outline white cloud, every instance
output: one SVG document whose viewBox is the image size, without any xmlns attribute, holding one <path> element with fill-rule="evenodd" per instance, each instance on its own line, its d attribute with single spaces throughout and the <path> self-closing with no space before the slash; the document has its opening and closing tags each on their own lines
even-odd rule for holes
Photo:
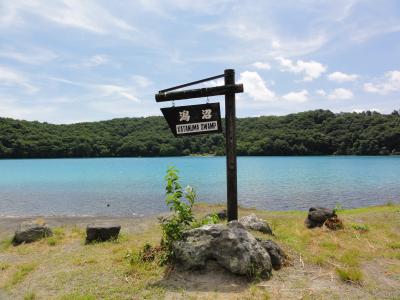
<svg viewBox="0 0 400 300">
<path fill-rule="evenodd" d="M 279 41 L 280 40 L 272 40 L 271 42 L 271 46 L 273 49 L 277 49 L 281 48 L 282 45 L 281 44 Z"/>
<path fill-rule="evenodd" d="M 256 101 L 275 101 L 275 94 L 273 91 L 269 90 L 264 81 L 257 72 L 246 71 L 241 73 L 240 72 L 240 77 L 239 82 L 242 82 L 244 85 L 244 92 Z"/>
<path fill-rule="evenodd" d="M 289 59 L 281 57 L 274 58 L 279 62 L 282 68 L 280 70 L 290 72 L 292 73 L 303 74 L 303 81 L 311 81 L 315 79 L 320 77 L 322 73 L 324 73 L 327 69 L 327 67 L 320 63 L 315 61 L 306 61 L 298 60 L 295 62 Z"/>
<path fill-rule="evenodd" d="M 332 100 L 345 100 L 353 98 L 353 93 L 351 90 L 342 88 L 337 88 L 335 89 L 329 93 L 328 94 L 325 90 L 321 89 L 316 90 L 315 92 L 318 96 Z"/>
<path fill-rule="evenodd" d="M 19 103 L 19 101 L 11 98 L 7 98 L 7 96 L 1 95 L 0 98 L 0 112 L 2 117 L 8 117 L 17 119 L 32 120 L 36 120 L 41 119 L 48 120 L 48 117 L 53 114 L 56 109 L 48 105 L 39 104 L 35 105 L 28 106 L 23 103 Z"/>
<path fill-rule="evenodd" d="M 110 14 L 108 10 L 100 6 L 96 2 L 90 1 L 71 0 L 51 1 L 43 1 L 38 0 L 34 1 L 25 1 L 15 2 L 7 6 L 8 12 L 7 25 L 11 25 L 15 21 L 20 20 L 23 13 L 33 14 L 62 26 L 78 28 L 99 34 L 106 34 L 117 30 L 126 31 L 137 31 L 134 27 L 122 19 Z"/>
<path fill-rule="evenodd" d="M 376 108 L 364 109 L 356 108 L 351 111 L 353 112 L 360 113 L 368 111 L 374 112 L 378 112 L 381 113 L 381 110 Z"/>
<path fill-rule="evenodd" d="M 224 85 L 224 80 L 223 78 L 219 78 L 219 79 L 209 81 L 202 83 L 202 86 L 207 87 L 211 87 Z"/>
<path fill-rule="evenodd" d="M 283 99 L 288 101 L 295 102 L 303 103 L 308 101 L 309 100 L 308 98 L 309 92 L 306 90 L 304 89 L 298 92 L 291 92 L 281 97 L 283 98 Z"/>
<path fill-rule="evenodd" d="M 382 78 L 378 79 L 376 83 L 369 82 L 364 84 L 364 89 L 366 92 L 373 93 L 378 93 L 384 95 L 388 94 L 392 92 L 400 91 L 400 71 L 396 70 L 392 71 L 386 72 L 384 78 Z"/>
<path fill-rule="evenodd" d="M 138 75 L 134 75 L 132 78 L 137 86 L 141 88 L 146 88 L 152 85 L 153 84 L 151 80 L 144 76 Z"/>
<path fill-rule="evenodd" d="M 140 100 L 135 96 L 134 91 L 130 88 L 122 86 L 109 84 L 104 84 L 100 85 L 96 85 L 94 86 L 96 90 L 102 94 L 102 95 L 107 97 L 114 96 L 125 98 L 132 101 L 136 102 L 140 102 Z"/>
<path fill-rule="evenodd" d="M 330 37 L 326 33 L 322 32 L 318 32 L 314 33 L 310 33 L 308 37 L 301 38 L 295 37 L 282 37 L 282 35 L 279 35 L 279 40 L 274 38 L 271 43 L 271 50 L 268 54 L 273 57 L 286 56 L 291 56 L 289 57 L 306 55 L 317 51 L 323 47 L 329 41 Z"/>
<path fill-rule="evenodd" d="M 94 67 L 106 64 L 110 62 L 110 60 L 108 56 L 106 55 L 95 55 L 91 57 L 87 60 L 87 61 L 83 63 L 83 66 L 90 67 Z"/>
<path fill-rule="evenodd" d="M 21 87 L 28 93 L 32 93 L 37 92 L 38 88 L 32 85 L 27 77 L 21 73 L 18 72 L 12 69 L 2 66 L 0 66 L 0 86 L 17 86 Z"/>
<path fill-rule="evenodd" d="M 221 22 L 211 23 L 199 26 L 200 30 L 228 36 L 237 39 L 242 40 L 245 47 L 240 47 L 240 52 L 242 56 L 253 57 L 253 59 L 259 59 L 259 53 L 263 53 L 269 58 L 279 56 L 298 56 L 310 54 L 318 50 L 328 42 L 329 38 L 325 32 L 307 32 L 305 36 L 300 37 L 286 34 L 280 31 L 276 24 L 266 22 L 264 14 L 257 19 L 250 17 L 244 11 L 239 13 L 237 17 L 227 19 L 221 18 Z M 230 52 L 229 49 L 225 52 L 225 56 Z M 258 53 L 256 58 L 254 53 Z M 237 49 L 235 46 L 231 49 Z M 249 10 L 248 6 L 245 10 Z M 246 12 L 251 14 L 254 12 Z"/>
<path fill-rule="evenodd" d="M 65 84 L 75 86 L 82 89 L 82 93 L 85 93 L 86 93 L 85 97 L 96 99 L 107 97 L 114 101 L 127 100 L 137 102 L 141 102 L 139 98 L 144 93 L 148 92 L 147 88 L 153 84 L 147 77 L 142 76 L 138 75 L 130 76 L 130 80 L 125 84 L 116 84 L 112 83 L 96 84 L 81 82 L 72 81 L 67 79 L 54 77 L 45 77 L 46 79 Z M 89 94 L 85 92 L 89 91 Z"/>
<path fill-rule="evenodd" d="M 328 76 L 327 74 L 328 80 L 337 82 L 341 83 L 345 82 L 349 82 L 357 80 L 359 77 L 358 75 L 354 74 L 348 74 L 341 72 L 337 72 L 339 71 L 331 73 Z"/>
<path fill-rule="evenodd" d="M 377 36 L 390 33 L 395 33 L 400 31 L 400 24 L 398 20 L 383 20 L 373 21 L 368 24 L 364 24 L 358 28 L 356 28 L 350 38 L 355 41 L 360 43 L 365 42 Z"/>
<path fill-rule="evenodd" d="M 57 55 L 53 52 L 47 49 L 39 48 L 33 48 L 29 49 L 24 52 L 19 51 L 14 48 L 2 48 L 0 51 L 0 57 L 14 60 L 20 62 L 30 64 L 40 64 L 48 62 L 57 58 Z"/>
<path fill-rule="evenodd" d="M 263 62 L 256 62 L 251 65 L 257 69 L 264 70 L 269 70 L 271 69 L 271 65 L 269 63 Z"/>
<path fill-rule="evenodd" d="M 348 89 L 340 88 L 336 88 L 338 89 L 334 89 L 327 97 L 331 100 L 346 100 L 354 98 L 352 97 L 354 96 L 352 91 Z"/>
<path fill-rule="evenodd" d="M 315 91 L 317 95 L 324 97 L 328 94 L 324 91 L 326 90 L 320 89 L 319 89 Z"/>
</svg>

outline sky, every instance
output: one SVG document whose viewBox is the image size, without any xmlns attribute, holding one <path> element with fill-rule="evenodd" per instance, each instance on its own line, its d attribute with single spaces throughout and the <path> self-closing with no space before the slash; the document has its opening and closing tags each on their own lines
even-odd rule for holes
<svg viewBox="0 0 400 300">
<path fill-rule="evenodd" d="M 336 112 L 373 110 L 386 114 L 400 107 L 400 0 L 294 0 L 290 1 L 244 0 L 134 0 L 130 1 L 84 0 L 0 0 L 0 117 L 7 117 L 53 123 L 72 123 L 126 117 L 161 115 L 160 108 L 173 104 L 155 102 L 154 94 L 161 89 L 224 73 L 224 69 L 235 69 L 237 81 L 243 83 L 245 92 L 237 95 L 237 113 L 238 117 L 269 115 L 281 115 L 316 109 L 329 109 Z M 176 106 L 194 103 L 205 103 L 207 99 L 176 101 Z M 223 113 L 223 96 L 210 97 L 209 102 L 220 102 Z M 211 86 L 223 84 L 219 80 L 198 86 Z"/>
</svg>

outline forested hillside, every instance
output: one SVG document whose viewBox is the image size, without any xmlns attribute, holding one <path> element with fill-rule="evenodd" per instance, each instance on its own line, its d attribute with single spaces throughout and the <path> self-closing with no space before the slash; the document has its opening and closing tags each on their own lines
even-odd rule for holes
<svg viewBox="0 0 400 300">
<path fill-rule="evenodd" d="M 106 121 L 82 123 L 67 125 L 56 125 L 45 123 L 14 120 L 7 118 L 0 118 L 0 158 L 41 158 L 74 157 L 153 156 L 163 156 L 201 154 L 224 155 L 224 135 L 216 134 L 175 138 L 171 133 L 163 117 L 147 117 L 145 118 L 125 118 Z M 268 116 L 237 119 L 238 155 L 313 155 L 354 154 L 359 155 L 400 154 L 400 118 L 398 110 L 388 115 L 372 112 L 335 114 L 327 110 L 317 110 L 282 116 Z"/>
</svg>

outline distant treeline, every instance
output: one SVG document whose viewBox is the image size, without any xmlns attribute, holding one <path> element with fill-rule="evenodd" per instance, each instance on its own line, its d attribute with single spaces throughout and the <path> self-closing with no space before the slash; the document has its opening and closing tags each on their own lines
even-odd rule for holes
<svg viewBox="0 0 400 300">
<path fill-rule="evenodd" d="M 200 154 L 224 155 L 224 135 L 215 134 L 176 138 L 171 134 L 167 124 L 163 117 L 144 117 L 142 118 L 124 118 L 105 121 L 81 123 L 66 125 L 56 125 L 45 123 L 15 120 L 8 118 L 0 118 L 0 158 L 49 158 L 72 157 L 118 157 L 141 156 L 170 156 Z M 387 115 L 375 112 L 349 113 L 335 114 L 328 110 L 316 110 L 282 116 L 267 116 L 237 119 L 237 149 L 239 155 L 330 155 L 334 154 L 379 155 L 400 154 L 400 119 L 399 110 Z"/>
</svg>

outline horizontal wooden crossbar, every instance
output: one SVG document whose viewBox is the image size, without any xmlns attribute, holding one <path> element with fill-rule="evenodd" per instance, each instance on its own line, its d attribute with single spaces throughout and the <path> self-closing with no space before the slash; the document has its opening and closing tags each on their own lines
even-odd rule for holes
<svg viewBox="0 0 400 300">
<path fill-rule="evenodd" d="M 198 84 L 201 83 L 213 80 L 225 77 L 225 74 L 220 74 L 222 75 L 218 75 L 211 77 L 203 79 L 188 83 L 180 85 L 166 89 L 159 91 L 159 93 L 163 93 L 168 92 L 185 87 Z"/>
<path fill-rule="evenodd" d="M 159 93 L 155 95 L 156 102 L 160 102 L 177 100 L 181 100 L 193 98 L 197 98 L 229 94 L 234 93 L 241 93 L 244 91 L 243 84 L 235 84 L 233 85 L 226 85 L 207 88 L 203 88 L 187 90 L 167 93 Z"/>
</svg>

